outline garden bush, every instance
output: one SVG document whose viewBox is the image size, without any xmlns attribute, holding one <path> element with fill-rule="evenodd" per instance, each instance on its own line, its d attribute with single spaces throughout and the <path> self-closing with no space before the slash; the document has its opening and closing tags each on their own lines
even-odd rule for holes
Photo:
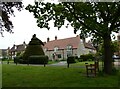
<svg viewBox="0 0 120 89">
<path fill-rule="evenodd" d="M 5 61 L 9 60 L 7 59 L 9 58 L 4 57 L 0 60 Z"/>
<path fill-rule="evenodd" d="M 35 56 L 30 56 L 29 59 L 29 64 L 47 64 L 48 62 L 48 56 L 42 55 L 33 55 Z"/>
<path fill-rule="evenodd" d="M 93 54 L 85 54 L 87 55 L 82 55 L 81 54 L 80 59 L 83 59 L 83 61 L 89 61 L 89 59 L 92 61 L 95 59 Z"/>
<path fill-rule="evenodd" d="M 71 56 L 67 58 L 67 62 L 68 64 L 75 63 L 76 63 L 75 58 L 75 56 Z"/>
<path fill-rule="evenodd" d="M 78 61 L 81 62 L 84 60 L 82 58 L 78 58 Z"/>
<path fill-rule="evenodd" d="M 18 57 L 14 57 L 14 63 L 18 63 L 20 58 Z"/>
</svg>

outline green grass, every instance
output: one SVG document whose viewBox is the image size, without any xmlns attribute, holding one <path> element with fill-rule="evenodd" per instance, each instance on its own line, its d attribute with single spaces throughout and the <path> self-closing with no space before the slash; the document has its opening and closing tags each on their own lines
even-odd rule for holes
<svg viewBox="0 0 120 89">
<path fill-rule="evenodd" d="M 11 65 L 3 64 L 3 69 L 2 80 L 3 87 L 117 87 L 118 85 L 118 76 L 112 75 L 110 77 L 110 75 L 91 77 L 93 78 L 86 77 L 86 72 L 85 68 L 73 67 L 68 68 L 64 66 L 46 66 L 47 67 L 40 66 L 36 66 L 18 65 Z M 74 64 L 70 66 L 74 66 L 76 65 Z M 81 63 L 81 65 L 83 64 L 85 63 Z M 75 64 L 77 65 L 80 63 Z"/>
</svg>

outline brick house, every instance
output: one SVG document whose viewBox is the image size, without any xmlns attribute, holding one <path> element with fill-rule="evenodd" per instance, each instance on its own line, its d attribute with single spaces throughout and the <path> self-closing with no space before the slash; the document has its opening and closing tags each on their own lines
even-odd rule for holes
<svg viewBox="0 0 120 89">
<path fill-rule="evenodd" d="M 8 49 L 9 53 L 9 58 L 10 56 L 13 60 L 14 57 L 16 57 L 17 53 L 21 53 L 24 52 L 27 46 L 27 45 L 24 41 L 23 44 L 15 45 L 14 43 L 13 47 Z"/>
<path fill-rule="evenodd" d="M 76 56 L 80 57 L 80 55 L 85 54 L 91 53 L 95 53 L 96 51 L 94 47 L 93 47 L 91 43 L 86 43 L 85 40 L 80 39 L 80 36 L 73 37 L 62 39 L 57 39 L 57 36 L 55 36 L 55 40 L 50 41 L 49 37 L 48 39 L 47 37 L 47 42 L 45 44 L 43 48 L 46 55 L 48 55 L 50 60 L 54 59 L 52 60 L 60 59 L 58 60 L 62 59 L 66 59 L 67 57 L 73 55 L 71 56 Z"/>
</svg>

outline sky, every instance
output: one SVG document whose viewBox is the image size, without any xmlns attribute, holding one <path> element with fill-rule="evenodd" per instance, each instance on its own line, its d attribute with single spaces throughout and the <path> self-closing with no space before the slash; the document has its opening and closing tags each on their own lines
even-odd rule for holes
<svg viewBox="0 0 120 89">
<path fill-rule="evenodd" d="M 14 44 L 17 45 L 21 44 L 25 41 L 28 44 L 31 39 L 33 34 L 37 34 L 36 35 L 40 40 L 44 42 L 48 40 L 47 39 L 49 36 L 50 40 L 54 40 L 55 38 L 56 35 L 58 39 L 62 39 L 72 37 L 74 37 L 80 33 L 80 31 L 77 32 L 77 34 L 74 34 L 74 30 L 73 28 L 69 26 L 68 28 L 64 28 L 66 27 L 64 26 L 58 30 L 58 29 L 54 27 L 54 25 L 52 21 L 50 23 L 50 30 L 48 30 L 44 28 L 40 29 L 42 28 L 37 27 L 36 19 L 34 18 L 33 14 L 26 10 L 25 9 L 19 12 L 19 11 L 16 10 L 18 9 L 14 9 L 15 11 L 15 17 L 13 16 L 10 17 L 11 21 L 13 22 L 14 28 L 12 29 L 14 33 L 12 34 L 9 33 L 5 31 L 4 34 L 3 32 L 4 37 L 0 36 L 0 49 L 7 49 L 9 47 L 11 48 Z M 34 3 L 34 0 L 23 0 L 23 3 L 26 7 L 29 3 L 30 4 Z"/>
<path fill-rule="evenodd" d="M 11 48 L 14 44 L 18 45 L 23 43 L 24 41 L 28 44 L 31 39 L 33 34 L 36 34 L 37 37 L 44 42 L 48 40 L 47 39 L 49 36 L 50 40 L 54 40 L 56 35 L 58 39 L 62 39 L 72 37 L 74 37 L 80 33 L 78 31 L 77 34 L 74 34 L 74 29 L 71 27 L 65 28 L 65 26 L 63 26 L 59 31 L 58 29 L 54 27 L 54 25 L 52 21 L 50 23 L 50 28 L 51 26 L 50 30 L 48 30 L 44 28 L 40 29 L 41 28 L 37 27 L 36 19 L 34 18 L 33 14 L 26 10 L 23 10 L 20 12 L 15 9 L 15 17 L 13 16 L 10 17 L 11 21 L 13 22 L 14 28 L 12 29 L 14 33 L 12 34 L 9 33 L 5 31 L 3 34 L 5 36 L 3 37 L 0 36 L 0 49 L 7 49 L 9 47 Z M 34 2 L 34 0 L 23 0 L 23 3 L 26 7 L 30 2 L 30 4 Z"/>
</svg>

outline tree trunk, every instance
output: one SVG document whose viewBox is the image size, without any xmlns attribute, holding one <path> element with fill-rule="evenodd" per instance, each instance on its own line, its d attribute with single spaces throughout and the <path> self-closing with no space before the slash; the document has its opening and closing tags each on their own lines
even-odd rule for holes
<svg viewBox="0 0 120 89">
<path fill-rule="evenodd" d="M 104 42 L 104 54 L 103 52 L 104 56 L 103 54 L 104 58 L 104 72 L 107 74 L 111 74 L 112 72 L 112 55 L 111 44 L 111 40 L 110 33 L 109 35 L 105 35 L 103 38 Z"/>
</svg>

